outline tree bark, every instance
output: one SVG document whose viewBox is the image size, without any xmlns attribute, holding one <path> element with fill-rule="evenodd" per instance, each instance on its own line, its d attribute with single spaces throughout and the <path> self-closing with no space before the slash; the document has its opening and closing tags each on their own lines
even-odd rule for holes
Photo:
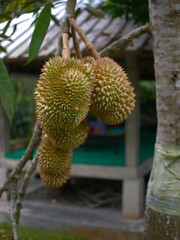
<svg viewBox="0 0 180 240">
<path fill-rule="evenodd" d="M 149 240 L 161 240 L 180 239 L 180 59 L 179 55 L 180 51 L 180 4 L 179 0 L 149 0 L 150 21 L 152 26 L 152 30 L 154 39 L 154 62 L 156 82 L 156 99 L 158 122 L 154 161 L 150 178 L 148 185 L 148 189 L 146 199 L 146 219 L 144 239 Z"/>
</svg>

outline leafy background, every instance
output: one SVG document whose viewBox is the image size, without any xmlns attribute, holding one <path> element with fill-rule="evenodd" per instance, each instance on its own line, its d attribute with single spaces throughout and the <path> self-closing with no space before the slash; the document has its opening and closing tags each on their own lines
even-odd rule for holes
<svg viewBox="0 0 180 240">
<path fill-rule="evenodd" d="M 32 129 L 35 119 L 35 115 L 34 94 L 34 90 L 37 80 L 38 76 L 33 75 L 21 74 L 13 74 L 9 76 L 14 90 L 15 100 L 15 104 L 14 102 L 15 107 L 14 116 L 12 123 L 11 130 L 11 137 L 12 139 L 19 138 L 26 138 L 30 137 L 32 133 Z"/>
</svg>

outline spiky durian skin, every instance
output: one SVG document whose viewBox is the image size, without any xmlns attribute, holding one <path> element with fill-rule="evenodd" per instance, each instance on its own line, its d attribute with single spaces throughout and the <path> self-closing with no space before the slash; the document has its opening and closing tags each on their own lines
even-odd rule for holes
<svg viewBox="0 0 180 240">
<path fill-rule="evenodd" d="M 44 184 L 51 188 L 58 188 L 62 186 L 68 179 L 70 174 L 72 155 L 72 150 L 63 150 L 54 146 L 48 138 L 49 137 L 44 137 L 44 138 L 39 148 L 38 153 L 38 158 L 40 173 L 41 180 L 45 183 Z"/>
<path fill-rule="evenodd" d="M 87 64 L 83 64 L 81 60 L 75 59 L 64 59 L 60 57 L 52 58 L 45 64 L 39 79 L 37 86 L 35 90 L 35 94 L 36 110 L 37 120 L 41 128 L 48 132 L 49 128 L 53 125 L 57 125 L 61 128 L 68 129 L 72 129 L 79 125 L 86 116 L 89 110 L 90 103 L 91 99 L 91 95 L 94 88 L 94 78 L 91 67 Z"/>
<path fill-rule="evenodd" d="M 133 88 L 130 83 L 126 74 L 120 66 L 110 58 L 104 57 L 106 58 L 101 58 L 97 60 L 92 64 L 95 76 L 96 82 L 94 91 L 92 95 L 92 99 L 91 110 L 92 114 L 98 118 L 105 123 L 112 125 L 120 123 L 126 119 L 134 108 L 135 104 L 135 95 L 133 91 Z"/>
<path fill-rule="evenodd" d="M 68 130 L 60 128 L 59 128 L 56 126 L 52 126 L 50 131 L 49 131 L 44 134 L 47 134 L 49 138 L 55 146 L 56 146 L 65 150 L 78 148 L 85 140 L 87 138 L 89 129 L 87 123 L 87 121 L 83 121 L 80 125 L 72 129 Z"/>
</svg>

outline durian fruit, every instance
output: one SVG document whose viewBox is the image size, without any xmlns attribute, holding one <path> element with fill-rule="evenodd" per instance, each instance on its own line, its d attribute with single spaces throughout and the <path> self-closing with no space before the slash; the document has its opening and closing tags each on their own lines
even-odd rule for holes
<svg viewBox="0 0 180 240">
<path fill-rule="evenodd" d="M 113 125 L 121 123 L 122 121 L 126 119 L 134 108 L 135 104 L 135 95 L 133 91 L 133 87 L 129 81 L 127 76 L 123 69 L 115 62 L 109 58 L 105 57 L 97 60 L 92 64 L 94 73 L 95 75 L 96 83 L 94 91 L 92 95 L 92 102 L 90 110 L 92 114 L 98 118 L 102 121 L 107 124 Z"/>
<path fill-rule="evenodd" d="M 50 127 L 54 125 L 64 129 L 72 129 L 78 126 L 85 118 L 89 110 L 92 92 L 94 88 L 94 77 L 91 68 L 89 64 L 83 64 L 81 60 L 75 59 L 64 59 L 59 57 L 52 58 L 45 64 L 39 79 L 37 86 L 35 90 L 35 94 L 36 110 L 37 120 L 41 128 L 46 132 L 50 131 Z"/>
<path fill-rule="evenodd" d="M 88 135 L 88 128 L 87 121 L 84 120 L 81 124 L 73 129 L 68 130 L 60 128 L 59 129 L 56 125 L 54 128 L 52 124 L 52 128 L 51 126 L 50 131 L 46 132 L 47 135 L 54 145 L 64 150 L 73 149 L 77 148 L 84 142 Z"/>
<path fill-rule="evenodd" d="M 38 158 L 40 173 L 41 180 L 43 181 L 46 186 L 53 188 L 58 188 L 62 186 L 68 179 L 70 174 L 72 155 L 72 150 L 63 150 L 54 146 L 48 138 L 46 135 L 42 141 L 38 151 Z"/>
</svg>

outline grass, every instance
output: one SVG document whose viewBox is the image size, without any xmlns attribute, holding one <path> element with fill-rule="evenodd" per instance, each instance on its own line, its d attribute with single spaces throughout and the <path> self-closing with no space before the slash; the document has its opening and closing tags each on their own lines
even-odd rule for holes
<svg viewBox="0 0 180 240">
<path fill-rule="evenodd" d="M 24 227 L 19 227 L 19 240 L 91 240 L 89 239 L 84 237 L 78 236 L 72 236 L 58 232 L 56 232 L 41 230 L 32 228 Z M 0 223 L 0 240 L 12 240 L 12 236 L 11 225 L 6 223 Z"/>
</svg>

